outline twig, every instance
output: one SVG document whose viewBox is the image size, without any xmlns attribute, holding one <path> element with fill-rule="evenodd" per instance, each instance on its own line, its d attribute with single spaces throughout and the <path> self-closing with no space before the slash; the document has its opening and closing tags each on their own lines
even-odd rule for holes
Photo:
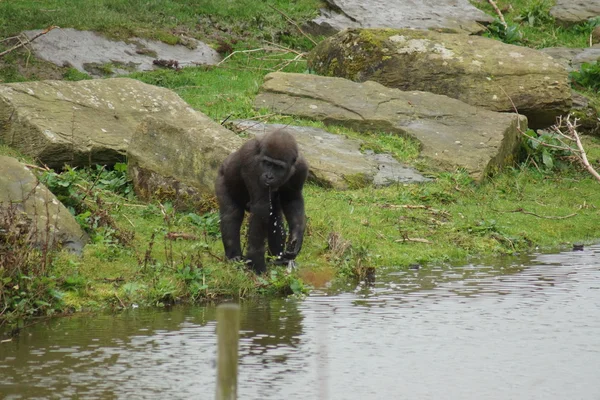
<svg viewBox="0 0 600 400">
<path fill-rule="evenodd" d="M 527 211 L 522 208 L 518 208 L 514 210 L 509 210 L 503 211 L 499 210 L 495 210 L 496 212 L 505 213 L 521 213 L 523 214 L 532 215 L 539 218 L 546 219 L 560 220 L 570 218 L 577 215 L 577 213 L 574 213 L 563 216 L 544 216 L 531 212 Z"/>
<path fill-rule="evenodd" d="M 117 294 L 118 293 L 114 293 L 115 296 L 120 303 L 123 309 L 127 308 L 126 307 L 122 300 L 121 300 Z"/>
<path fill-rule="evenodd" d="M 396 243 L 409 242 L 423 243 L 428 244 L 432 244 L 432 242 L 426 239 L 420 238 L 407 238 L 409 237 L 395 240 Z"/>
<path fill-rule="evenodd" d="M 588 171 L 600 182 L 600 175 L 590 164 L 583 146 L 579 136 L 576 131 L 575 125 L 571 123 L 568 116 L 566 121 L 567 127 L 575 139 L 577 146 L 579 150 L 579 154 L 578 156 L 579 160 Z"/>
<path fill-rule="evenodd" d="M 46 172 L 50 171 L 50 168 L 46 167 L 48 166 L 41 167 L 36 165 L 28 164 L 23 164 L 27 167 L 31 169 L 35 169 Z"/>
<path fill-rule="evenodd" d="M 122 215 L 131 225 L 134 229 L 135 227 L 135 226 L 133 222 L 125 215 Z"/>
<path fill-rule="evenodd" d="M 295 26 L 301 34 L 311 41 L 315 46 L 318 43 L 314 40 L 303 31 L 297 23 L 283 12 L 271 5 L 268 6 L 270 7 L 282 15 L 287 21 Z"/>
<path fill-rule="evenodd" d="M 268 51 L 264 48 L 255 48 L 257 49 L 241 50 L 237 50 L 231 53 L 218 63 L 217 66 L 221 65 L 223 63 L 234 55 L 240 53 L 249 53 L 263 51 Z"/>
<path fill-rule="evenodd" d="M 91 186 L 86 192 L 80 201 L 83 202 L 86 198 L 88 196 L 99 181 L 106 166 L 104 164 L 98 172 L 98 174 L 95 180 Z"/>
<path fill-rule="evenodd" d="M 500 10 L 497 6 L 494 0 L 488 0 L 488 1 L 492 7 L 493 7 L 499 18 L 501 22 L 505 29 L 505 31 L 508 27 L 506 22 L 501 11 Z"/>
<path fill-rule="evenodd" d="M 195 235 L 190 233 L 180 232 L 168 232 L 165 236 L 166 239 L 173 240 L 179 239 L 188 240 L 196 240 L 199 238 Z"/>
<path fill-rule="evenodd" d="M 37 34 L 33 37 L 24 41 L 23 41 L 9 49 L 3 52 L 0 52 L 0 57 L 1 57 L 7 54 L 32 42 L 32 41 L 58 27 L 53 25 L 49 27 L 43 31 Z"/>
</svg>

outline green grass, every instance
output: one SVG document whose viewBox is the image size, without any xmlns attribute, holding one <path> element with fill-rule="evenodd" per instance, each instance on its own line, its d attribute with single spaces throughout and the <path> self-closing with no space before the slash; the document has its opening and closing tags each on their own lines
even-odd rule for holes
<svg viewBox="0 0 600 400">
<path fill-rule="evenodd" d="M 555 2 L 551 0 L 497 0 L 496 3 L 499 9 L 504 10 L 503 15 L 511 30 L 509 35 L 498 35 L 496 29 L 500 28 L 498 23 L 492 25 L 489 30 L 488 35 L 499 38 L 506 42 L 534 48 L 539 48 L 560 46 L 567 47 L 589 47 L 589 36 L 594 27 L 598 25 L 599 21 L 591 21 L 567 27 L 557 25 L 549 12 Z M 472 1 L 473 5 L 485 11 L 496 19 L 497 15 L 489 3 L 485 1 Z"/>
<path fill-rule="evenodd" d="M 297 21 L 305 21 L 317 15 L 320 2 L 316 0 L 302 0 L 291 2 L 280 0 L 244 1 L 230 0 L 54 0 L 17 0 L 0 2 L 0 37 L 14 36 L 23 30 L 32 29 L 43 29 L 53 25 L 78 29 L 98 31 L 110 37 L 125 39 L 135 36 L 161 40 L 172 44 L 181 41 L 181 35 L 205 39 L 215 33 L 224 38 L 245 38 L 256 43 L 263 39 L 299 44 L 305 40 L 290 34 L 289 24 L 272 7 L 282 10 L 291 18 Z"/>
<path fill-rule="evenodd" d="M 308 230 L 297 273 L 287 276 L 278 268 L 263 277 L 256 277 L 241 266 L 225 262 L 214 208 L 190 213 L 175 212 L 168 204 L 143 204 L 131 194 L 118 171 L 102 171 L 104 183 L 94 185 L 99 170 L 70 170 L 52 178 L 59 193 L 93 238 L 80 257 L 64 253 L 56 253 L 45 280 L 58 302 L 47 307 L 55 311 L 127 307 L 133 304 L 152 305 L 211 300 L 222 297 L 245 297 L 302 292 L 302 281 L 318 286 L 336 277 L 358 276 L 366 268 L 459 262 L 483 255 L 497 256 L 531 251 L 535 248 L 559 249 L 575 241 L 594 242 L 599 241 L 600 209 L 597 181 L 574 165 L 562 170 L 540 171 L 532 163 L 507 170 L 478 186 L 460 171 L 438 174 L 435 182 L 418 185 L 397 185 L 379 189 L 367 188 L 339 192 L 308 184 L 305 190 Z M 226 41 L 232 50 L 247 50 L 265 46 L 267 39 L 303 52 L 313 45 L 269 5 L 275 6 L 300 24 L 316 15 L 320 2 L 311 0 L 259 2 L 170 0 L 154 1 L 112 0 L 64 0 L 32 1 L 0 1 L 0 37 L 14 36 L 23 29 L 40 29 L 51 25 L 96 30 L 112 37 L 142 36 L 172 43 L 186 36 L 203 39 L 217 47 Z M 220 66 L 136 73 L 129 77 L 173 90 L 194 107 L 218 122 L 227 119 L 265 117 L 268 110 L 254 110 L 252 104 L 266 74 L 271 71 L 306 72 L 304 59 L 291 62 L 294 52 L 237 52 Z M 516 44 L 538 47 L 557 45 L 583 47 L 592 25 L 565 28 L 556 26 L 547 13 L 550 2 L 510 1 L 515 10 L 506 14 L 507 21 L 521 32 Z M 0 59 L 0 82 L 56 77 L 71 80 L 89 78 L 71 69 L 55 67 L 29 56 L 26 51 L 16 51 Z M 363 140 L 363 149 L 392 153 L 399 161 L 418 163 L 418 142 L 382 132 L 358 133 L 342 127 L 328 126 L 327 131 Z M 267 121 L 324 128 L 323 123 L 272 114 Z M 600 165 L 600 140 L 584 138 L 589 157 L 595 166 Z M 0 312 L 0 320 L 12 323 L 29 314 L 17 312 L 9 317 Z M 169 240 L 165 235 L 172 233 L 193 235 L 194 240 Z M 0 152 L 33 163 L 7 146 L 0 146 Z M 493 15 L 487 2 L 476 3 Z M 35 304 L 35 292 L 26 298 Z M 502 9 L 510 2 L 499 0 Z"/>
</svg>

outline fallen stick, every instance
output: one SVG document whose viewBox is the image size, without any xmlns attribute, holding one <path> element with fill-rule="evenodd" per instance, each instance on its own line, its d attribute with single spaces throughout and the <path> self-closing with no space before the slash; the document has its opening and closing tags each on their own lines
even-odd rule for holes
<svg viewBox="0 0 600 400">
<path fill-rule="evenodd" d="M 17 49 L 25 46 L 33 41 L 39 37 L 47 33 L 56 28 L 60 28 L 57 26 L 51 26 L 39 33 L 30 39 L 23 41 L 9 49 L 5 51 L 0 53 L 0 57 L 1 57 Z"/>
</svg>

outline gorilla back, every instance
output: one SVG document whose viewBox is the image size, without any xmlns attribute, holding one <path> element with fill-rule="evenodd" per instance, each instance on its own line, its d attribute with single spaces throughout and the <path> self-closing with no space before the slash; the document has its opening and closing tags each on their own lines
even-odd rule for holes
<svg viewBox="0 0 600 400">
<path fill-rule="evenodd" d="M 282 128 L 261 137 L 249 140 L 238 150 L 228 156 L 220 167 L 215 186 L 220 212 L 220 224 L 225 253 L 229 260 L 242 260 L 240 231 L 245 211 L 250 212 L 246 261 L 257 274 L 266 271 L 265 252 L 265 242 L 268 242 L 269 254 L 284 262 L 293 260 L 301 250 L 306 222 L 302 190 L 308 174 L 308 164 L 300 154 L 294 137 Z M 289 227 L 289 238 L 286 245 L 287 234 L 283 228 L 283 215 Z"/>
</svg>

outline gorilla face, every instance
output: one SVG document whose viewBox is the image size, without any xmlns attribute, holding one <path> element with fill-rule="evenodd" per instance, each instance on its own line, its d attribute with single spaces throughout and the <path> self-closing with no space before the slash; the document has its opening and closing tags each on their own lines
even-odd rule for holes
<svg viewBox="0 0 600 400">
<path fill-rule="evenodd" d="M 285 161 L 272 158 L 264 154 L 260 162 L 260 167 L 261 171 L 260 178 L 260 184 L 263 186 L 276 189 L 283 185 L 288 179 L 288 178 L 293 171 L 293 164 L 289 164 Z"/>
</svg>

